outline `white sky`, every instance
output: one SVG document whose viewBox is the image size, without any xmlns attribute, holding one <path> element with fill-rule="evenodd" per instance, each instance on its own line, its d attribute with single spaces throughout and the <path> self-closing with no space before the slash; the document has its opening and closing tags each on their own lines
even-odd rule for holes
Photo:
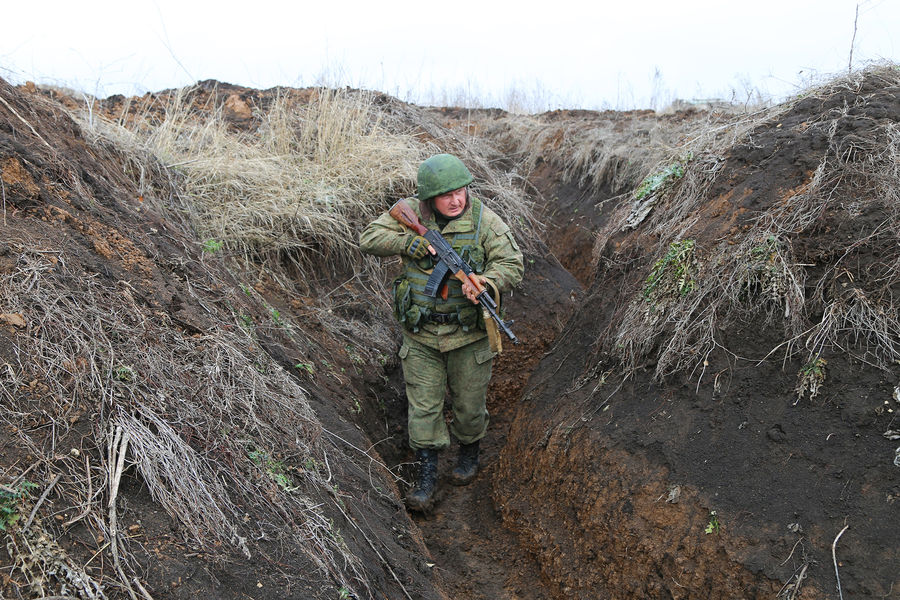
<svg viewBox="0 0 900 600">
<path fill-rule="evenodd" d="M 562 0 L 505 2 L 464 0 L 355 2 L 320 0 L 314 2 L 153 0 L 20 1 L 5 3 L 0 15 L 0 76 L 16 84 L 28 80 L 74 88 L 94 95 L 141 94 L 210 79 L 258 88 L 323 84 L 373 88 L 412 101 L 476 99 L 492 107 L 508 101 L 512 89 L 537 108 L 607 108 L 660 107 L 675 99 L 719 98 L 743 100 L 753 90 L 779 99 L 815 78 L 847 71 L 857 5 L 859 11 L 853 55 L 854 68 L 884 58 L 900 64 L 900 0 L 760 0 L 755 2 L 719 0 L 645 1 Z"/>
</svg>

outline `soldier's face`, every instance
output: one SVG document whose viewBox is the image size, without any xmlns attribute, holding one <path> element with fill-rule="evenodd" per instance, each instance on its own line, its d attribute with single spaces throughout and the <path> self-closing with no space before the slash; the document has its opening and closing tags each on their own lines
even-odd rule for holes
<svg viewBox="0 0 900 600">
<path fill-rule="evenodd" d="M 446 217 L 452 218 L 461 214 L 466 209 L 466 187 L 462 187 L 438 196 L 434 197 L 434 205 L 436 210 Z"/>
</svg>

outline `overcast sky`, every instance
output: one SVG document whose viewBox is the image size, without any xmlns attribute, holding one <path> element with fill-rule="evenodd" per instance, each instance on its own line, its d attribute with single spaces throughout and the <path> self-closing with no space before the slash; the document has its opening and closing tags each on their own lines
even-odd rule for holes
<svg viewBox="0 0 900 600">
<path fill-rule="evenodd" d="M 412 101 L 456 101 L 467 97 L 491 106 L 508 102 L 511 90 L 539 109 L 564 107 L 604 108 L 662 107 L 673 99 L 721 98 L 743 100 L 755 91 L 778 98 L 797 91 L 811 79 L 847 71 L 857 5 L 859 10 L 853 54 L 854 68 L 882 59 L 900 63 L 900 0 L 760 0 L 755 2 L 626 0 L 617 2 L 554 0 L 538 2 L 451 1 L 353 2 L 318 0 L 314 2 L 151 0 L 30 1 L 4 3 L 0 24 L 0 76 L 14 83 L 33 81 L 64 86 L 99 96 L 157 91 L 209 79 L 259 88 L 276 86 L 345 85 L 375 89 Z"/>
</svg>

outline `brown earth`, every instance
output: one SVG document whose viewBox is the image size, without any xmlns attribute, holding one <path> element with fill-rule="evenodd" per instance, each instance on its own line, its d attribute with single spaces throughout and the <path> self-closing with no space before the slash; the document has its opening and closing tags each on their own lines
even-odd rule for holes
<svg viewBox="0 0 900 600">
<path fill-rule="evenodd" d="M 410 454 L 405 443 L 405 406 L 395 359 L 386 360 L 380 371 L 360 369 L 346 346 L 331 338 L 311 315 L 317 289 L 332 289 L 344 311 L 368 317 L 371 303 L 345 274 L 322 272 L 322 281 L 304 283 L 306 296 L 289 297 L 263 273 L 253 285 L 266 305 L 253 304 L 218 256 L 206 254 L 178 220 L 155 209 L 156 204 L 137 190 L 128 158 L 113 149 L 96 148 L 58 105 L 76 108 L 78 103 L 60 93 L 27 86 L 19 90 L 2 83 L 3 117 L 0 135 L 3 193 L 0 275 L 14 277 L 36 268 L 76 296 L 123 296 L 142 314 L 192 341 L 199 352 L 218 328 L 235 329 L 232 312 L 238 309 L 243 319 L 263 324 L 272 308 L 302 324 L 299 337 L 285 335 L 276 328 L 257 329 L 258 346 L 249 346 L 291 372 L 310 396 L 311 403 L 333 445 L 332 467 L 339 482 L 339 496 L 320 498 L 351 554 L 361 561 L 374 598 L 440 598 L 543 597 L 534 565 L 522 552 L 508 552 L 517 540 L 503 529 L 490 501 L 490 474 L 526 377 L 573 309 L 579 286 L 548 251 L 527 257 L 532 279 L 508 299 L 510 315 L 520 315 L 515 329 L 525 344 L 508 350 L 498 362 L 491 392 L 492 435 L 484 444 L 484 471 L 472 486 L 458 490 L 442 484 L 441 503 L 429 518 L 411 520 L 400 500 L 410 479 Z M 20 374 L 29 372 L 20 349 L 41 333 L 41 307 L 1 307 L 0 360 L 4 367 L 3 405 L 9 412 L 0 431 L 2 482 L 13 483 L 22 475 L 47 493 L 34 524 L 59 544 L 57 552 L 105 589 L 107 597 L 128 596 L 118 585 L 107 537 L 81 515 L 85 492 L 108 495 L 103 447 L 106 405 L 84 399 L 74 405 L 59 405 L 56 382 L 37 377 L 22 384 Z M 247 504 L 247 533 L 256 537 L 250 560 L 219 542 L 198 541 L 159 504 L 135 469 L 127 467 L 118 491 L 118 521 L 123 524 L 137 582 L 156 598 L 187 598 L 198 594 L 226 598 L 336 598 L 344 585 L 346 574 L 324 575 L 276 531 L 253 531 L 255 521 L 272 517 Z M 16 537 L 0 560 L 0 591 L 9 599 L 67 590 L 59 574 L 37 579 L 20 565 L 26 539 Z M 197 104 L 221 102 L 235 127 L 253 127 L 247 105 L 262 106 L 274 95 L 206 81 L 195 90 Z M 112 97 L 94 108 L 116 115 L 127 99 Z M 116 313 L 117 305 L 103 300 L 85 310 Z M 331 367 L 310 373 L 293 368 L 298 361 Z M 82 470 L 94 476 L 87 490 L 74 476 Z M 303 472 L 286 451 L 283 461 L 293 474 Z M 73 357 L 68 369 L 86 369 L 83 359 Z M 223 447 L 221 459 L 229 463 L 236 457 Z M 30 511 L 37 498 L 33 494 L 23 508 Z M 190 443 L 191 427 L 183 431 Z"/>
<path fill-rule="evenodd" d="M 718 349 L 694 361 L 697 370 L 658 380 L 653 352 L 626 378 L 618 372 L 610 337 L 635 291 L 644 284 L 658 244 L 651 217 L 632 233 L 608 229 L 599 236 L 592 286 L 555 347 L 533 374 L 497 466 L 493 495 L 504 520 L 537 559 L 554 598 L 578 598 L 837 597 L 837 568 L 844 597 L 900 598 L 897 505 L 900 475 L 894 459 L 897 442 L 886 438 L 898 425 L 897 360 L 878 368 L 870 344 L 853 332 L 822 352 L 828 368 L 824 388 L 816 398 L 797 398 L 798 373 L 807 359 L 802 353 L 784 354 L 784 329 L 764 310 L 765 298 L 740 318 L 718 323 Z M 900 119 L 900 96 L 895 77 L 874 77 L 800 101 L 776 119 L 762 122 L 747 136 L 752 142 L 731 147 L 713 184 L 697 209 L 700 219 L 687 235 L 707 250 L 746 229 L 769 206 L 798 197 L 820 164 L 857 147 L 875 154 Z M 809 227 L 789 233 L 796 263 L 808 269 L 807 290 L 812 324 L 823 315 L 814 300 L 823 286 L 838 295 L 849 286 L 884 299 L 885 312 L 896 317 L 895 299 L 900 288 L 895 269 L 898 234 L 893 203 L 875 200 L 863 210 L 846 209 L 876 193 L 848 173 Z M 543 190 L 545 196 L 568 192 L 560 185 Z M 662 349 L 667 331 L 655 343 Z"/>
<path fill-rule="evenodd" d="M 83 309 L 87 320 L 103 313 L 113 316 L 127 306 L 139 319 L 148 349 L 178 341 L 172 360 L 190 362 L 217 338 L 235 330 L 234 309 L 249 322 L 265 324 L 272 309 L 250 300 L 220 258 L 207 256 L 180 223 L 156 212 L 138 191 L 126 156 L 88 143 L 78 126 L 51 100 L 19 91 L 0 81 L 0 157 L 3 199 L 0 221 L 0 277 L 31 277 L 32 285 L 63 288 Z M 13 313 L 0 324 L 0 364 L 3 368 L 3 424 L 0 433 L 2 483 L 11 484 L 23 475 L 47 493 L 33 526 L 59 544 L 50 554 L 68 565 L 85 565 L 82 571 L 111 597 L 128 597 L 117 580 L 105 530 L 92 521 L 90 493 L 108 498 L 109 465 L 102 450 L 111 404 L 66 390 L 89 365 L 83 357 L 71 356 L 58 381 L 52 373 L 33 373 L 31 357 L 21 354 L 52 325 L 43 306 L 3 306 L 0 313 Z M 432 580 L 422 537 L 399 500 L 395 479 L 367 449 L 373 445 L 354 422 L 353 396 L 364 397 L 366 382 L 378 378 L 373 372 L 348 379 L 340 374 L 355 367 L 346 350 L 310 320 L 300 336 L 289 336 L 277 328 L 258 328 L 256 341 L 243 349 L 261 365 L 266 361 L 283 365 L 306 391 L 323 425 L 337 483 L 334 494 L 312 498 L 326 507 L 333 528 L 339 529 L 348 552 L 362 563 L 374 597 L 444 598 Z M 302 528 L 304 515 L 282 505 L 275 514 L 252 502 L 239 507 L 245 514 L 243 535 L 252 540 L 250 558 L 216 540 L 198 540 L 157 502 L 133 467 L 126 468 L 118 494 L 119 521 L 128 534 L 123 540 L 134 561 L 127 564 L 138 582 L 156 598 L 336 598 L 341 587 L 360 585 L 345 573 L 322 573 L 291 539 Z M 48 592 L 66 595 L 66 570 L 40 574 L 48 568 L 37 550 L 26 551 L 35 541 L 22 532 L 16 538 L 4 535 L 6 552 L 0 553 L 0 589 L 5 598 L 39 597 Z M 226 439 L 220 447 L 204 447 L 199 435 L 215 423 L 193 423 L 171 414 L 186 442 L 212 454 L 224 472 L 239 468 Z M 281 449 L 287 474 L 302 481 L 304 463 L 286 447 Z M 333 365 L 331 369 L 307 375 L 293 368 L 298 359 Z M 268 303 L 291 311 L 291 300 L 303 319 L 304 302 L 270 295 Z M 275 497 L 271 479 L 256 476 L 259 497 Z M 72 585 L 71 576 L 67 588 L 78 597 L 93 597 Z M 276 427 L 304 426 L 300 423 L 275 422 Z M 120 399 L 119 410 L 137 410 Z M 23 509 L 31 510 L 37 498 L 33 495 Z M 256 286 L 266 292 L 264 278 Z"/>
<path fill-rule="evenodd" d="M 290 298 L 264 277 L 254 284 L 267 303 L 306 327 L 297 338 L 266 329 L 255 349 L 286 369 L 306 391 L 329 439 L 339 491 L 319 497 L 371 584 L 369 597 L 481 599 L 602 598 L 836 598 L 832 542 L 845 525 L 836 553 L 844 597 L 900 598 L 897 504 L 900 490 L 894 447 L 881 433 L 898 429 L 897 366 L 877 370 L 859 359 L 862 354 L 829 349 L 827 382 L 819 396 L 796 401 L 797 373 L 804 361 L 796 355 L 761 361 L 784 337 L 764 313 L 724 323 L 718 338 L 727 350 L 709 355 L 705 372 L 655 379 L 652 355 L 626 378 L 603 341 L 658 256 L 645 223 L 632 233 L 603 231 L 616 207 L 604 202 L 614 191 L 582 187 L 545 162 L 532 173 L 531 181 L 547 203 L 550 248 L 527 255 L 527 282 L 508 299 L 522 347 L 508 347 L 496 364 L 490 393 L 491 431 L 483 446 L 483 467 L 473 485 L 456 489 L 442 480 L 434 513 L 409 516 L 400 500 L 413 474 L 405 441 L 405 404 L 395 358 L 378 369 L 360 369 L 348 351 L 309 316 L 316 294 Z M 179 224 L 145 204 L 129 171 L 129 161 L 112 149 L 98 151 L 48 95 L 0 84 L 0 166 L 4 193 L 0 226 L 0 277 L 38 271 L 69 287 L 73 297 L 126 297 L 149 320 L 156 318 L 200 347 L 230 318 L 229 303 L 261 323 L 267 307 L 247 301 L 231 271 L 201 248 Z M 28 358 L 18 354 L 26 338 L 40 335 L 39 307 L 0 306 L 0 362 L 5 415 L 0 433 L 0 483 L 7 484 L 23 473 L 48 493 L 35 519 L 92 578 L 106 584 L 108 597 L 128 597 L 116 581 L 109 545 L 89 519 L 70 523 L 87 503 L 71 475 L 84 460 L 104 503 L 103 402 L 84 399 L 61 408 L 54 383 L 39 376 L 22 380 Z M 246 525 L 243 535 L 253 534 L 251 559 L 219 543 L 200 544 L 157 502 L 133 467 L 122 478 L 119 516 L 137 564 L 128 566 L 153 598 L 338 598 L 348 573 L 321 574 L 291 538 L 280 536 L 276 527 Z M 745 225 L 754 213 L 803 189 L 830 147 L 865 139 L 868 128 L 900 121 L 899 92 L 873 84 L 868 88 L 798 103 L 776 122 L 760 123 L 748 144 L 731 148 L 701 211 L 708 223 L 694 233 L 700 248 Z M 813 228 L 792 234 L 796 261 L 821 272 L 844 257 L 834 255 L 846 238 L 871 240 L 845 264 L 850 280 L 862 287 L 897 250 L 898 232 L 869 236 L 891 209 L 851 217 L 834 205 Z M 218 96 L 236 127 L 250 126 L 263 93 L 217 83 Z M 13 566 L 15 545 L 8 556 L 0 552 L 0 590 L 5 598 L 40 597 Z M 809 125 L 841 104 L 855 109 L 837 137 Z M 340 290 L 351 310 L 367 316 L 365 291 L 351 283 Z M 308 374 L 293 368 L 299 358 L 333 367 Z M 346 280 L 324 275 L 308 289 L 332 289 Z M 247 504 L 248 521 L 273 519 L 273 514 Z M 284 461 L 299 473 L 304 466 L 286 452 Z M 450 471 L 452 451 L 441 457 L 441 473 Z M 895 275 L 886 288 L 899 294 Z M 84 368 L 74 356 L 68 371 Z M 64 595 L 58 581 L 46 589 Z M 260 478 L 260 493 L 273 484 Z"/>
</svg>

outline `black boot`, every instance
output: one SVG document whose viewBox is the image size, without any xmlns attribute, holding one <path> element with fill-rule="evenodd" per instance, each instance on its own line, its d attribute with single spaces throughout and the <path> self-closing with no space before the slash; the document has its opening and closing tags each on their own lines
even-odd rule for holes
<svg viewBox="0 0 900 600">
<path fill-rule="evenodd" d="M 433 499 L 437 478 L 438 455 L 436 450 L 430 449 L 418 449 L 416 453 L 418 464 L 418 480 L 415 486 L 408 491 L 407 498 L 407 504 L 410 510 L 425 512 L 429 511 L 433 506 Z"/>
<path fill-rule="evenodd" d="M 475 477 L 478 471 L 479 461 L 479 440 L 469 444 L 460 444 L 458 457 L 456 466 L 451 473 L 451 483 L 461 486 L 469 484 Z"/>
</svg>

